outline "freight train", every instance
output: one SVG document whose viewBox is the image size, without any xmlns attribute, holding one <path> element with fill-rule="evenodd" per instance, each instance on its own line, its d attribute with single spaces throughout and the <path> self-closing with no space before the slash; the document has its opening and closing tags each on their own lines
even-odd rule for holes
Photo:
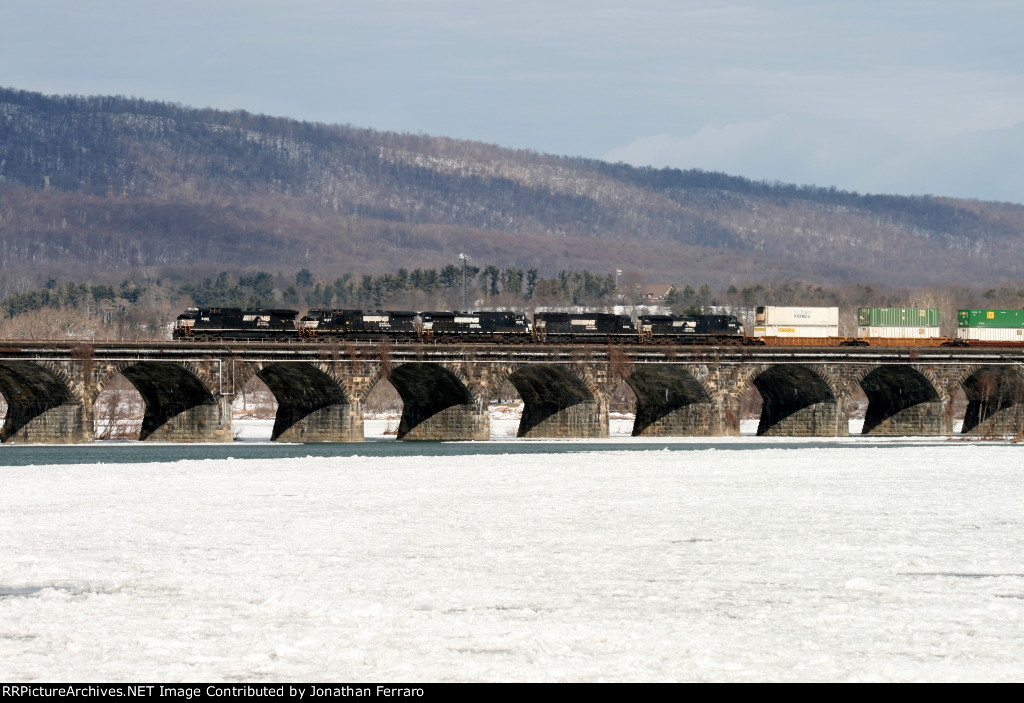
<svg viewBox="0 0 1024 703">
<path fill-rule="evenodd" d="M 1024 310 L 959 310 L 957 335 L 950 339 L 939 334 L 939 310 L 932 308 L 859 308 L 856 337 L 839 335 L 838 307 L 756 307 L 752 336 L 745 336 L 743 325 L 734 314 L 672 315 L 644 314 L 634 319 L 619 314 L 539 312 L 530 320 L 525 314 L 510 312 L 407 311 L 336 309 L 313 309 L 300 317 L 298 311 L 285 309 L 189 308 L 177 318 L 172 331 L 172 338 L 199 341 L 237 340 L 244 341 L 296 341 L 303 340 L 461 342 L 529 343 L 534 342 L 573 343 L 604 342 L 654 344 L 809 346 L 1024 346 Z"/>
<path fill-rule="evenodd" d="M 569 343 L 602 341 L 679 343 L 688 344 L 746 344 L 741 322 L 733 315 L 641 315 L 635 323 L 629 316 L 604 313 L 536 313 L 532 321 L 522 313 L 433 311 L 429 312 L 340 310 L 313 309 L 300 318 L 297 311 L 205 307 L 188 309 L 177 318 L 172 331 L 172 338 L 199 341 L 237 340 L 250 341 L 333 340 L 368 341 L 387 339 L 395 341 L 486 342 L 524 343 L 538 341 Z"/>
</svg>

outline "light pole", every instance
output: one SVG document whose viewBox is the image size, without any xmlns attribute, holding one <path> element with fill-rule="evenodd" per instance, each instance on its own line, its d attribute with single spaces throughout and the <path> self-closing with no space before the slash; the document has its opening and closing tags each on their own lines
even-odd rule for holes
<svg viewBox="0 0 1024 703">
<path fill-rule="evenodd" d="M 467 313 L 469 309 L 468 300 L 468 282 L 467 278 L 468 266 L 468 255 L 464 253 L 460 253 L 458 258 L 462 261 L 463 293 L 463 311 Z"/>
</svg>

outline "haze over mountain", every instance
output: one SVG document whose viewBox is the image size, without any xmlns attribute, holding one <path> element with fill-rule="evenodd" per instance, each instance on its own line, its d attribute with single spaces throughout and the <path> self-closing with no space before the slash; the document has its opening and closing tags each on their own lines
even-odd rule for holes
<svg viewBox="0 0 1024 703">
<path fill-rule="evenodd" d="M 325 277 L 348 271 L 375 272 L 452 263 L 465 251 L 478 263 L 539 269 L 548 276 L 561 269 L 624 270 L 646 280 L 720 285 L 789 277 L 819 284 L 986 284 L 1024 278 L 1024 206 L 948 198 L 863 195 L 831 189 L 761 182 L 706 171 L 640 168 L 587 159 L 548 155 L 441 137 L 386 132 L 116 97 L 57 97 L 0 88 L 0 266 L 8 275 L 93 275 L 148 267 L 172 277 L 225 269 L 310 270 Z"/>
</svg>

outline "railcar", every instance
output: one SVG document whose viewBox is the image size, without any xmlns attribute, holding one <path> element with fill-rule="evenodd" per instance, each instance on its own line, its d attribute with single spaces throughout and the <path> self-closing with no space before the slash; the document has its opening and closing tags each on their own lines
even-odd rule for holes
<svg viewBox="0 0 1024 703">
<path fill-rule="evenodd" d="M 245 309 L 234 307 L 187 308 L 176 320 L 172 333 L 173 339 L 187 339 L 199 341 L 224 339 L 260 341 L 264 340 L 283 341 L 297 338 L 298 334 L 294 323 L 299 311 L 286 309 Z"/>
</svg>

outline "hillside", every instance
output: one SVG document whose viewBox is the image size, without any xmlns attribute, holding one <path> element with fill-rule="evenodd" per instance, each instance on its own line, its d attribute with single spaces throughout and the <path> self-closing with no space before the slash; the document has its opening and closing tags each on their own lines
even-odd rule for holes
<svg viewBox="0 0 1024 703">
<path fill-rule="evenodd" d="M 0 88 L 0 264 L 5 276 L 60 276 L 86 278 L 147 268 L 154 275 L 182 279 L 229 270 L 311 271 L 328 279 L 344 272 L 379 272 L 452 264 L 463 250 L 478 264 L 538 269 L 547 277 L 562 269 L 608 272 L 619 268 L 637 280 L 726 285 L 787 278 L 820 284 L 987 285 L 1024 278 L 1024 206 L 930 197 L 869 196 L 823 188 L 759 182 L 712 172 L 644 169 L 592 160 L 547 155 L 437 137 L 393 133 L 115 97 L 54 97 Z"/>
</svg>

